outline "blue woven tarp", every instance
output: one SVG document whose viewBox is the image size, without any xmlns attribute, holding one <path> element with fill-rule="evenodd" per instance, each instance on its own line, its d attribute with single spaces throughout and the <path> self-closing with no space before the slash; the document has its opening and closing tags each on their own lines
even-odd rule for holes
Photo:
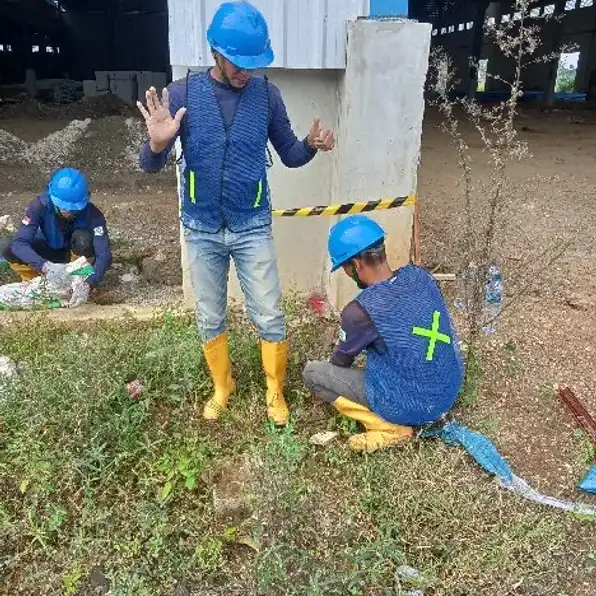
<svg viewBox="0 0 596 596">
<path fill-rule="evenodd" d="M 579 488 L 584 491 L 589 493 L 596 494 L 596 464 L 594 464 L 587 473 L 584 477 L 579 485 Z"/>
<path fill-rule="evenodd" d="M 494 444 L 486 437 L 469 429 L 455 420 L 438 429 L 431 429 L 422 433 L 422 437 L 440 437 L 447 445 L 461 445 L 485 471 L 497 477 L 502 487 L 512 491 L 529 500 L 545 505 L 566 510 L 581 515 L 596 516 L 596 508 L 579 503 L 554 498 L 540 493 L 527 484 L 527 482 L 513 473 L 508 463 L 501 455 Z M 587 482 L 587 486 L 591 486 L 596 493 L 596 465 L 591 470 L 582 483 Z"/>
</svg>

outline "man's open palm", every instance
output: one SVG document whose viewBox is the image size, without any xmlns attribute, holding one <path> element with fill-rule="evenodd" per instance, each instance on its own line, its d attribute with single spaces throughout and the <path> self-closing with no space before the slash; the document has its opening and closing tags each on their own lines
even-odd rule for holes
<svg viewBox="0 0 596 596">
<path fill-rule="evenodd" d="M 174 117 L 170 114 L 169 107 L 169 95 L 167 89 L 163 89 L 161 101 L 155 88 L 151 87 L 146 93 L 146 98 L 147 108 L 141 102 L 137 102 L 137 106 L 141 112 L 146 122 L 150 141 L 151 150 L 155 153 L 159 153 L 165 149 L 172 139 L 174 139 L 179 130 L 183 118 L 186 111 L 184 107 L 178 110 Z"/>
</svg>

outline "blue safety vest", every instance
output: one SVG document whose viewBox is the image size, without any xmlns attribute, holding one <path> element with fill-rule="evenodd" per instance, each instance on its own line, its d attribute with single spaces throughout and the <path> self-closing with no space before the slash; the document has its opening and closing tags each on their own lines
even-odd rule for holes
<svg viewBox="0 0 596 596">
<path fill-rule="evenodd" d="M 186 132 L 183 144 L 184 165 L 181 219 L 186 228 L 209 232 L 216 232 L 225 226 L 236 233 L 271 224 L 271 209 L 266 171 L 269 112 L 268 82 L 262 78 L 252 77 L 242 91 L 232 125 L 227 129 L 223 119 L 210 76 L 206 74 L 193 74 L 187 78 L 187 111 L 185 117 Z"/>
<path fill-rule="evenodd" d="M 386 346 L 386 352 L 382 353 L 373 348 L 368 349 L 365 373 L 366 396 L 371 409 L 387 421 L 397 424 L 419 426 L 436 421 L 452 407 L 462 386 L 464 369 L 457 336 L 453 328 L 445 303 L 435 279 L 422 268 L 410 264 L 398 270 L 392 278 L 364 289 L 356 299 L 369 315 Z"/>
</svg>

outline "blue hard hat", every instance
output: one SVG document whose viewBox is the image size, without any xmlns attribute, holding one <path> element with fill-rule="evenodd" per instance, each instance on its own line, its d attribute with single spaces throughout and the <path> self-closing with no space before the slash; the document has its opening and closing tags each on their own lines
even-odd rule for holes
<svg viewBox="0 0 596 596">
<path fill-rule="evenodd" d="M 267 23 L 262 13 L 248 2 L 243 1 L 237 2 L 224 2 L 215 13 L 207 33 L 207 39 L 210 46 L 237 67 L 244 70 L 253 70 L 269 66 L 274 61 L 274 55 L 270 41 Z"/>
<path fill-rule="evenodd" d="M 332 227 L 329 234 L 328 245 L 328 249 L 331 261 L 331 272 L 335 271 L 363 251 L 373 246 L 385 238 L 385 232 L 377 223 L 368 217 L 363 215 L 353 215 L 342 220 Z"/>
<path fill-rule="evenodd" d="M 61 210 L 72 212 L 82 211 L 88 205 L 89 195 L 88 184 L 86 176 L 78 170 L 73 168 L 65 168 L 57 171 L 52 177 L 48 185 L 48 196 L 55 207 Z"/>
</svg>

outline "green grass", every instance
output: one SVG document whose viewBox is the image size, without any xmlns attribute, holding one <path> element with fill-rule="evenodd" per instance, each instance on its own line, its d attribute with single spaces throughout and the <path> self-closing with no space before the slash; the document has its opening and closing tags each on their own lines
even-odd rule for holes
<svg viewBox="0 0 596 596">
<path fill-rule="evenodd" d="M 577 464 L 580 466 L 590 467 L 596 460 L 596 446 L 593 444 L 591 439 L 585 431 L 581 429 L 575 429 L 573 436 L 574 440 L 578 447 Z"/>
<path fill-rule="evenodd" d="M 74 331 L 50 325 L 40 317 L 0 334 L 1 352 L 19 363 L 20 377 L 0 396 L 0 594 L 89 594 L 89 572 L 102 567 L 115 595 L 173 594 L 179 582 L 198 594 L 321 595 L 400 594 L 421 586 L 436 594 L 540 594 L 573 593 L 575 577 L 567 569 L 587 567 L 594 555 L 593 524 L 521 501 L 496 487 L 461 451 L 431 440 L 364 457 L 350 453 L 342 439 L 323 449 L 309 445 L 307 437 L 331 424 L 346 434 L 354 430 L 331 412 L 324 416 L 303 387 L 299 373 L 306 358 L 322 356 L 322 326 L 294 305 L 289 312 L 292 350 L 286 387 L 294 418 L 286 429 L 278 431 L 265 422 L 264 383 L 255 336 L 242 317 L 232 317 L 231 351 L 239 389 L 225 418 L 218 424 L 205 424 L 199 413 L 212 388 L 192 320 L 167 316 L 150 324 L 125 323 Z M 252 471 L 251 515 L 231 518 L 217 514 L 212 495 L 220 474 L 239 458 L 246 458 Z M 124 385 L 135 377 L 142 380 L 146 391 L 140 400 L 131 400 Z M 405 564 L 419 569 L 420 577 L 395 580 L 396 567 Z"/>
</svg>

